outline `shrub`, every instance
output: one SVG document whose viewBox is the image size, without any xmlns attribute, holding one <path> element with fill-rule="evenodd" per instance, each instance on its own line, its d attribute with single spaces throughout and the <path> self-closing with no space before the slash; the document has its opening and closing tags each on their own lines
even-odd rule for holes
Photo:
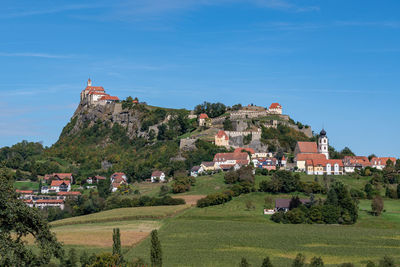
<svg viewBox="0 0 400 267">
<path fill-rule="evenodd" d="M 227 202 L 231 200 L 232 198 L 232 196 L 225 193 L 215 193 L 213 194 L 207 195 L 206 197 L 198 200 L 197 203 L 197 207 L 199 207 L 201 208 L 215 205 L 219 205 Z"/>
</svg>

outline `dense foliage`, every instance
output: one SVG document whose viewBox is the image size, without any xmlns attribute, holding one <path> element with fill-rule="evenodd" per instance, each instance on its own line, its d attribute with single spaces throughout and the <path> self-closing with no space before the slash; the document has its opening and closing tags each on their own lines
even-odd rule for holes
<svg viewBox="0 0 400 267">
<path fill-rule="evenodd" d="M 219 103 L 213 103 L 205 102 L 202 104 L 200 104 L 194 107 L 194 113 L 198 115 L 202 113 L 204 113 L 208 115 L 208 117 L 213 118 L 217 117 L 225 113 L 226 109 L 226 107 L 224 104 L 217 102 Z"/>
</svg>

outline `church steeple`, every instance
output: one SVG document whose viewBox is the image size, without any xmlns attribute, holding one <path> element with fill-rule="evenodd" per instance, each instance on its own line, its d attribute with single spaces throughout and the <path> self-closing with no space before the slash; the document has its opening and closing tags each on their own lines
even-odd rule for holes
<svg viewBox="0 0 400 267">
<path fill-rule="evenodd" d="M 325 155 L 328 160 L 329 158 L 329 142 L 326 131 L 323 128 L 318 139 L 318 153 L 323 154 Z"/>
<path fill-rule="evenodd" d="M 90 78 L 89 78 L 87 82 L 87 86 L 92 86 L 92 82 Z"/>
</svg>

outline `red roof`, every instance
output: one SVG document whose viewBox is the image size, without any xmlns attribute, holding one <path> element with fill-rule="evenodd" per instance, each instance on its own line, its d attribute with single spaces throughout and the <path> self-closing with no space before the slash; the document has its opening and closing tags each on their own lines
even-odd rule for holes
<svg viewBox="0 0 400 267">
<path fill-rule="evenodd" d="M 91 95 L 109 95 L 103 92 L 90 91 L 88 94 Z"/>
<path fill-rule="evenodd" d="M 278 103 L 272 103 L 269 108 L 270 109 L 280 109 L 283 107 Z"/>
<path fill-rule="evenodd" d="M 66 180 L 53 180 L 51 183 L 51 187 L 57 187 L 64 183 L 67 185 L 71 184 L 70 183 L 70 181 Z"/>
<path fill-rule="evenodd" d="M 296 158 L 297 161 L 316 160 L 326 160 L 326 156 L 323 154 L 298 154 Z"/>
<path fill-rule="evenodd" d="M 102 97 L 98 100 L 106 100 L 119 101 L 119 98 L 117 96 L 113 96 L 107 95 Z"/>
<path fill-rule="evenodd" d="M 72 175 L 72 173 L 53 173 L 53 176 L 56 176 L 60 178 L 61 179 L 70 179 Z"/>
<path fill-rule="evenodd" d="M 33 200 L 31 199 L 27 200 L 23 200 L 23 202 L 29 204 L 33 204 Z"/>
<path fill-rule="evenodd" d="M 161 171 L 156 171 L 158 170 L 154 171 L 153 171 L 151 175 L 153 177 L 162 177 L 160 176 L 164 173 Z"/>
<path fill-rule="evenodd" d="M 77 191 L 72 191 L 68 192 L 58 192 L 57 195 L 62 196 L 76 196 L 81 195 L 81 192 Z"/>
<path fill-rule="evenodd" d="M 199 119 L 205 119 L 209 118 L 207 114 L 203 113 L 199 115 Z"/>
<path fill-rule="evenodd" d="M 22 194 L 33 194 L 33 190 L 20 190 L 16 189 L 16 192 Z"/>
<path fill-rule="evenodd" d="M 283 155 L 281 160 L 283 161 L 286 160 L 285 156 Z"/>
<path fill-rule="evenodd" d="M 103 87 L 99 86 L 88 86 L 84 89 L 87 91 L 105 91 Z"/>
<path fill-rule="evenodd" d="M 300 153 L 318 153 L 317 144 L 314 142 L 298 142 L 297 145 L 299 148 Z"/>
<path fill-rule="evenodd" d="M 217 153 L 214 157 L 214 162 L 224 162 L 228 160 L 234 160 L 237 162 L 235 163 L 244 164 L 248 164 L 249 162 L 248 158 L 249 158 L 248 154 L 246 153 L 241 152 L 239 153 Z"/>
<path fill-rule="evenodd" d="M 225 131 L 221 130 L 219 132 L 218 130 L 217 137 L 218 138 L 224 138 L 225 140 L 229 140 L 229 138 L 227 134 L 226 135 Z"/>
<path fill-rule="evenodd" d="M 255 150 L 251 148 L 236 148 L 234 151 L 234 153 L 239 153 L 243 151 L 243 150 L 249 152 L 251 154 L 255 154 Z"/>
<path fill-rule="evenodd" d="M 360 165 L 364 167 L 372 165 L 371 164 L 366 156 L 345 156 L 343 161 L 346 166 L 351 166 Z"/>
<path fill-rule="evenodd" d="M 60 199 L 40 199 L 36 201 L 36 204 L 46 204 L 44 203 L 53 204 L 63 204 L 64 202 L 64 200 Z"/>
<path fill-rule="evenodd" d="M 388 160 L 390 159 L 393 163 L 394 165 L 396 162 L 396 158 L 392 157 L 375 157 L 371 159 L 371 164 L 374 165 L 379 165 L 386 166 Z"/>
<path fill-rule="evenodd" d="M 308 160 L 306 161 L 307 165 L 313 165 L 314 167 L 319 166 L 324 166 L 324 167 L 328 164 L 330 164 L 332 166 L 336 164 L 338 164 L 341 168 L 343 165 L 343 161 L 339 159 L 317 159 L 313 160 Z"/>
</svg>

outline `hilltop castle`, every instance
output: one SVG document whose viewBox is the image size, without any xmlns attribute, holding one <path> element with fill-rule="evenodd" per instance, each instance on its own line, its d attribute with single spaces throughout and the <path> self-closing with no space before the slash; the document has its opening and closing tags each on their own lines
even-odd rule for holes
<svg viewBox="0 0 400 267">
<path fill-rule="evenodd" d="M 87 84 L 86 88 L 82 91 L 80 96 L 81 104 L 96 105 L 104 105 L 112 103 L 116 101 L 119 101 L 119 98 L 115 96 L 112 96 L 106 93 L 103 87 L 99 86 L 92 86 L 92 82 L 90 78 L 89 78 L 87 82 Z"/>
</svg>

